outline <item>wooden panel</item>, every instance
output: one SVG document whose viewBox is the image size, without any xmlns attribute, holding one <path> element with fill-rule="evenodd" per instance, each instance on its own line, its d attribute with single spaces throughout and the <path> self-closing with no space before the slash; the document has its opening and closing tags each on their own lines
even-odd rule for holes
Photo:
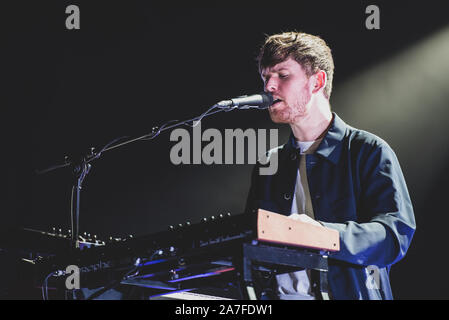
<svg viewBox="0 0 449 320">
<path fill-rule="evenodd" d="M 323 226 L 317 226 L 307 223 L 291 219 L 286 216 L 261 209 L 259 209 L 257 221 L 257 234 L 258 240 L 278 243 L 330 251 L 340 251 L 339 235 L 338 231 L 333 229 L 327 228 Z"/>
</svg>

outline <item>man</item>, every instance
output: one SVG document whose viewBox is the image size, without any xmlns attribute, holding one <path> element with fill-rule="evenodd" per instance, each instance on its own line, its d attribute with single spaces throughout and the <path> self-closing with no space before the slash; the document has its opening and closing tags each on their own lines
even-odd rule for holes
<svg viewBox="0 0 449 320">
<path fill-rule="evenodd" d="M 401 169 L 395 154 L 386 142 L 373 134 L 349 126 L 331 110 L 329 100 L 331 95 L 334 64 L 330 49 L 321 38 L 304 33 L 288 32 L 268 37 L 261 49 L 258 59 L 260 73 L 264 82 L 264 90 L 273 94 L 274 103 L 269 109 L 270 118 L 276 123 L 285 123 L 290 125 L 292 133 L 287 143 L 268 152 L 268 159 L 276 153 L 279 163 L 277 172 L 272 175 L 258 175 L 260 163 L 254 169 L 246 208 L 246 212 L 255 212 L 260 208 L 293 217 L 302 221 L 338 230 L 340 237 L 340 251 L 330 254 L 328 278 L 330 295 L 334 299 L 393 299 L 389 279 L 389 267 L 405 256 L 415 230 L 415 221 L 412 205 Z M 280 299 L 314 299 L 307 270 L 276 275 L 278 295 Z M 376 283 L 370 283 L 371 276 Z"/>
</svg>

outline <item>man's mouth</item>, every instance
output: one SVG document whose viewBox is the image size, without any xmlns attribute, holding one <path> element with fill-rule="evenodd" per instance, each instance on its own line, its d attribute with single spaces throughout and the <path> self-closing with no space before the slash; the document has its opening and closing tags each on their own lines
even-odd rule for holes
<svg viewBox="0 0 449 320">
<path fill-rule="evenodd" d="M 272 106 L 274 106 L 278 103 L 283 101 L 280 99 L 275 99 L 272 104 Z"/>
</svg>

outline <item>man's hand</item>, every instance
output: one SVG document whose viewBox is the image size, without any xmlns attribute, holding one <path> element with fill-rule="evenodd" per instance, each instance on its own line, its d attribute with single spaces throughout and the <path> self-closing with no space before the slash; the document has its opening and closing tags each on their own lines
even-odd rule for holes
<svg viewBox="0 0 449 320">
<path fill-rule="evenodd" d="M 320 226 L 324 226 L 321 224 L 317 221 L 308 216 L 309 215 L 303 214 L 299 214 L 295 213 L 291 215 L 290 214 L 289 218 L 303 222 L 312 224 L 313 225 Z"/>
</svg>

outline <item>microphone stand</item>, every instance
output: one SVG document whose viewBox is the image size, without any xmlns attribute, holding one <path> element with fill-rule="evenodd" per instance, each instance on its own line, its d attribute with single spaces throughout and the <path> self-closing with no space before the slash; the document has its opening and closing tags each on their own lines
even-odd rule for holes
<svg viewBox="0 0 449 320">
<path fill-rule="evenodd" d="M 42 170 L 36 170 L 37 175 L 44 174 L 55 170 L 61 168 L 69 167 L 72 172 L 71 216 L 71 244 L 70 246 L 72 250 L 80 248 L 79 231 L 80 203 L 82 184 L 92 167 L 91 162 L 97 159 L 105 152 L 141 140 L 151 140 L 158 136 L 161 132 L 183 125 L 188 125 L 192 122 L 192 128 L 200 121 L 207 116 L 220 112 L 227 112 L 236 109 L 246 109 L 253 108 L 260 109 L 256 106 L 224 106 L 220 104 L 215 104 L 208 110 L 198 117 L 180 122 L 173 120 L 169 121 L 160 127 L 154 127 L 151 133 L 138 137 L 128 138 L 130 137 L 123 137 L 115 139 L 107 144 L 98 152 L 93 148 L 85 155 L 71 159 L 66 155 L 64 163 L 55 165 Z M 117 143 L 122 140 L 126 140 L 119 143 Z M 168 125 L 173 122 L 177 123 Z"/>
<path fill-rule="evenodd" d="M 72 171 L 73 177 L 71 199 L 71 249 L 79 249 L 79 220 L 80 202 L 80 198 L 81 194 L 82 184 L 85 178 L 89 172 L 92 166 L 91 164 L 86 162 L 84 157 L 79 161 L 74 161 L 72 165 Z"/>
</svg>

